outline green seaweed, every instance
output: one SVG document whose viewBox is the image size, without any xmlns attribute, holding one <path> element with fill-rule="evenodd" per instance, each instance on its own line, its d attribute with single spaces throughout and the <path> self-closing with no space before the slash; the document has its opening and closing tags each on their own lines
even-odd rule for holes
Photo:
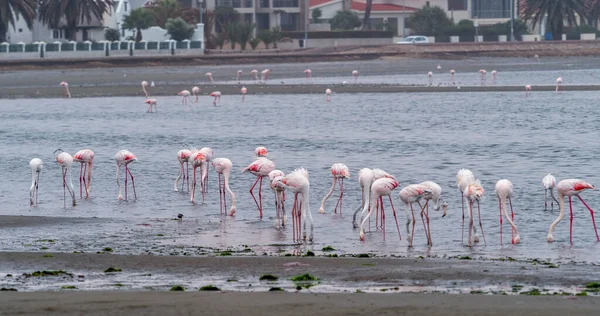
<svg viewBox="0 0 600 316">
<path fill-rule="evenodd" d="M 371 255 L 364 253 L 360 253 L 362 254 L 354 255 L 354 257 L 361 258 L 369 258 L 370 256 Z"/>
<path fill-rule="evenodd" d="M 48 250 L 49 248 L 44 246 L 39 249 L 43 250 Z"/>
<path fill-rule="evenodd" d="M 232 254 L 232 252 L 230 251 L 224 251 L 220 253 L 219 256 L 231 256 Z"/>
<path fill-rule="evenodd" d="M 333 258 L 337 258 L 339 256 L 336 254 L 328 254 L 327 257 Z"/>
<path fill-rule="evenodd" d="M 537 296 L 541 295 L 541 293 L 538 288 L 534 288 L 529 291 L 527 291 L 519 293 L 519 294 L 524 295 Z"/>
<path fill-rule="evenodd" d="M 287 253 L 283 256 L 288 257 L 294 256 L 292 255 L 293 254 Z"/>
<path fill-rule="evenodd" d="M 177 285 L 173 286 L 170 290 L 171 291 L 185 291 L 185 288 L 184 287 L 179 285 Z"/>
<path fill-rule="evenodd" d="M 226 282 L 238 282 L 238 280 L 236 279 L 227 279 Z"/>
<path fill-rule="evenodd" d="M 362 264 L 360 265 L 362 266 L 376 266 L 376 263 L 364 263 Z"/>
<path fill-rule="evenodd" d="M 357 289 L 356 289 L 355 293 L 366 293 L 362 291 L 363 290 Z"/>
<path fill-rule="evenodd" d="M 54 256 L 51 254 L 46 254 L 42 257 L 47 258 L 51 258 Z"/>
<path fill-rule="evenodd" d="M 110 267 L 105 270 L 104 269 L 104 273 L 120 272 L 122 272 L 122 269 L 118 268 Z"/>
<path fill-rule="evenodd" d="M 468 256 L 463 256 L 459 257 L 459 260 L 472 260 L 472 258 Z"/>
<path fill-rule="evenodd" d="M 480 290 L 474 290 L 470 291 L 470 294 L 484 294 L 484 292 Z"/>
<path fill-rule="evenodd" d="M 4 288 L 0 288 L 0 291 L 15 291 L 16 293 L 17 289 L 13 288 L 6 288 L 2 287 Z"/>
<path fill-rule="evenodd" d="M 165 235 L 164 234 L 156 234 L 157 237 L 161 237 Z"/>
<path fill-rule="evenodd" d="M 204 286 L 199 289 L 199 291 L 219 291 L 221 290 L 217 287 L 212 285 L 206 285 L 208 286 Z"/>
<path fill-rule="evenodd" d="M 334 248 L 330 246 L 327 246 L 323 248 L 322 249 L 323 252 L 335 251 L 335 249 Z"/>
<path fill-rule="evenodd" d="M 313 252 L 309 250 L 308 250 L 305 256 L 308 257 L 313 257 L 315 256 L 314 252 Z"/>
<path fill-rule="evenodd" d="M 315 281 L 319 280 L 319 279 L 307 273 L 304 274 L 295 276 L 290 279 L 291 281 L 296 282 Z"/>
<path fill-rule="evenodd" d="M 271 287 L 269 290 L 269 292 L 282 291 L 284 291 L 282 288 L 278 287 Z"/>
<path fill-rule="evenodd" d="M 587 290 L 588 289 L 600 289 L 600 282 L 591 282 L 586 285 Z"/>
<path fill-rule="evenodd" d="M 298 285 L 296 286 L 296 290 L 300 291 L 301 289 L 302 291 L 302 287 Z"/>
<path fill-rule="evenodd" d="M 124 285 L 120 283 L 117 283 L 113 285 L 116 287 L 123 287 Z"/>
<path fill-rule="evenodd" d="M 44 242 L 51 243 L 55 243 L 55 240 L 51 239 L 42 239 L 38 240 L 35 240 L 35 242 Z"/>
<path fill-rule="evenodd" d="M 101 251 L 106 252 L 113 252 L 113 249 L 109 247 L 106 247 Z"/>
<path fill-rule="evenodd" d="M 31 276 L 35 277 L 52 276 L 57 276 L 64 275 L 68 276 L 73 277 L 73 274 L 62 270 L 45 270 L 41 271 L 36 271 L 31 274 Z"/>
<path fill-rule="evenodd" d="M 582 292 L 575 294 L 575 296 L 588 296 L 586 291 L 582 291 Z"/>
<path fill-rule="evenodd" d="M 77 287 L 72 285 L 65 285 L 60 287 L 62 288 L 60 289 L 77 289 Z"/>
<path fill-rule="evenodd" d="M 276 281 L 280 278 L 279 277 L 269 274 L 264 274 L 266 275 L 262 275 L 259 279 L 259 281 Z"/>
</svg>

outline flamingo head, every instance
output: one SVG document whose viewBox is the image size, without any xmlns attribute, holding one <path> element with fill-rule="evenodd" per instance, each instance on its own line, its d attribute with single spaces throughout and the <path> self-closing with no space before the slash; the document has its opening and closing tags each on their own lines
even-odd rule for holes
<svg viewBox="0 0 600 316">
<path fill-rule="evenodd" d="M 526 85 L 525 87 L 526 91 L 531 91 L 531 85 Z"/>
<path fill-rule="evenodd" d="M 455 74 L 455 70 L 453 69 L 449 71 L 451 72 L 450 73 L 453 75 Z"/>
<path fill-rule="evenodd" d="M 268 153 L 268 151 L 266 147 L 257 147 L 255 150 L 255 152 L 256 156 L 261 157 L 267 157 Z"/>
<path fill-rule="evenodd" d="M 156 102 L 156 99 L 148 99 L 144 102 L 147 104 L 156 104 L 157 100 Z"/>
<path fill-rule="evenodd" d="M 206 159 L 205 155 L 204 154 L 200 152 L 197 152 L 193 154 L 193 160 L 196 161 L 203 161 L 203 163 Z"/>
<path fill-rule="evenodd" d="M 464 194 L 469 200 L 474 201 L 476 200 L 479 201 L 483 198 L 484 192 L 484 190 L 479 181 L 478 179 L 476 182 L 469 185 L 465 190 L 465 194 Z"/>
<path fill-rule="evenodd" d="M 242 73 L 242 70 L 238 70 L 237 73 L 239 75 L 243 74 Z"/>
<path fill-rule="evenodd" d="M 60 86 L 65 87 L 69 86 L 68 85 L 68 83 L 64 81 L 60 83 Z"/>
<path fill-rule="evenodd" d="M 430 72 L 428 72 L 428 76 L 431 77 L 433 76 L 433 74 L 430 70 Z"/>
<path fill-rule="evenodd" d="M 247 92 L 247 88 L 246 87 L 242 87 L 241 92 L 244 94 L 248 93 Z"/>
</svg>

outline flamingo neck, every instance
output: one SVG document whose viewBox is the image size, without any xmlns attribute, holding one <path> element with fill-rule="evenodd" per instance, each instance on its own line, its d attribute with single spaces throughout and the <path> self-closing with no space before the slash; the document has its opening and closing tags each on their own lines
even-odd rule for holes
<svg viewBox="0 0 600 316">
<path fill-rule="evenodd" d="M 564 199 L 564 195 L 560 193 L 558 195 L 558 205 L 559 203 L 560 212 L 558 218 L 552 223 L 550 227 L 549 234 L 551 234 L 555 228 L 558 223 L 564 218 L 565 214 Z"/>
</svg>

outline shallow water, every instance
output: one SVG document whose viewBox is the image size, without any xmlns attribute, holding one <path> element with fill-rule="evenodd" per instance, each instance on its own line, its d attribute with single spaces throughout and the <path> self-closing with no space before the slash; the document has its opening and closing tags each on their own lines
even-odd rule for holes
<svg viewBox="0 0 600 316">
<path fill-rule="evenodd" d="M 161 227 L 174 231 L 168 244 L 222 248 L 249 245 L 257 249 L 293 244 L 290 228 L 280 231 L 274 228 L 273 193 L 264 185 L 264 217 L 262 221 L 248 191 L 255 177 L 237 172 L 252 161 L 254 147 L 265 145 L 278 168 L 287 173 L 298 167 L 309 169 L 311 185 L 311 210 L 314 218 L 315 242 L 307 247 L 318 250 L 327 245 L 348 253 L 370 252 L 381 255 L 458 255 L 466 253 L 487 257 L 544 258 L 593 262 L 600 261 L 600 246 L 596 241 L 589 213 L 579 201 L 574 201 L 573 246 L 568 243 L 568 215 L 553 233 L 557 242 L 548 244 L 545 240 L 549 225 L 559 212 L 544 211 L 541 178 L 550 171 L 559 179 L 582 178 L 593 184 L 599 184 L 596 158 L 600 153 L 600 141 L 597 136 L 600 111 L 596 105 L 600 92 L 566 92 L 562 93 L 535 93 L 527 99 L 522 93 L 350 94 L 335 95 L 332 103 L 325 103 L 322 95 L 276 95 L 248 96 L 245 104 L 232 97 L 224 97 L 219 107 L 212 107 L 210 97 L 202 97 L 199 104 L 181 105 L 178 97 L 159 97 L 158 113 L 148 114 L 141 98 L 3 100 L 0 109 L 0 175 L 0 215 L 106 218 L 111 220 L 97 224 L 76 223 L 59 225 L 5 228 L 0 232 L 3 250 L 23 250 L 23 240 L 54 238 L 75 249 L 86 251 L 86 242 L 116 240 L 131 252 L 141 243 L 144 229 L 137 224 L 184 215 L 183 225 L 175 221 L 160 222 Z M 386 242 L 374 228 L 364 244 L 359 241 L 358 230 L 352 229 L 351 214 L 360 202 L 360 189 L 356 180 L 358 170 L 364 167 L 379 167 L 395 175 L 403 186 L 427 180 L 435 181 L 443 187 L 449 207 L 446 218 L 431 212 L 434 247 L 427 249 L 420 219 L 416 226 L 414 249 L 407 249 L 404 211 L 398 200 L 399 187 L 393 195 L 403 237 L 399 242 L 390 210 L 387 206 Z M 216 157 L 229 157 L 235 165 L 230 184 L 238 199 L 238 212 L 234 218 L 219 218 L 216 173 L 211 170 L 208 196 L 203 204 L 192 205 L 187 194 L 172 191 L 179 168 L 175 153 L 185 144 L 213 147 Z M 91 200 L 81 200 L 75 208 L 63 208 L 60 167 L 54 162 L 53 152 L 58 147 L 72 154 L 84 147 L 95 150 Z M 469 250 L 461 244 L 461 214 L 460 197 L 455 185 L 455 175 L 459 168 L 469 168 L 481 180 L 486 191 L 481 207 L 487 246 L 481 244 Z M 493 194 L 495 181 L 503 178 L 511 179 L 515 187 L 514 207 L 522 241 L 520 245 L 510 245 L 510 227 L 504 222 L 504 245 L 500 246 L 497 200 Z M 136 184 L 138 201 L 117 202 L 114 155 L 119 149 L 129 149 L 140 161 L 130 165 Z M 336 193 L 328 201 L 325 215 L 318 214 L 319 203 L 331 184 L 329 168 L 336 161 L 347 164 L 353 177 L 345 183 L 343 216 L 332 214 Z M 39 207 L 28 207 L 30 175 L 28 163 L 35 156 L 46 162 L 41 177 Z M 592 208 L 600 209 L 600 198 L 595 190 L 581 194 Z M 75 190 L 79 196 L 78 165 L 73 171 Z M 123 238 L 130 235 L 141 240 Z"/>
</svg>

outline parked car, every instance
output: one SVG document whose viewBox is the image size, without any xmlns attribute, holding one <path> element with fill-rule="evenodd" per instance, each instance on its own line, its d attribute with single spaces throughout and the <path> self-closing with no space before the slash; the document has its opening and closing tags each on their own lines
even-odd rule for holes
<svg viewBox="0 0 600 316">
<path fill-rule="evenodd" d="M 427 37 L 423 36 L 408 36 L 397 42 L 397 44 L 424 44 L 429 43 L 429 41 Z"/>
</svg>

